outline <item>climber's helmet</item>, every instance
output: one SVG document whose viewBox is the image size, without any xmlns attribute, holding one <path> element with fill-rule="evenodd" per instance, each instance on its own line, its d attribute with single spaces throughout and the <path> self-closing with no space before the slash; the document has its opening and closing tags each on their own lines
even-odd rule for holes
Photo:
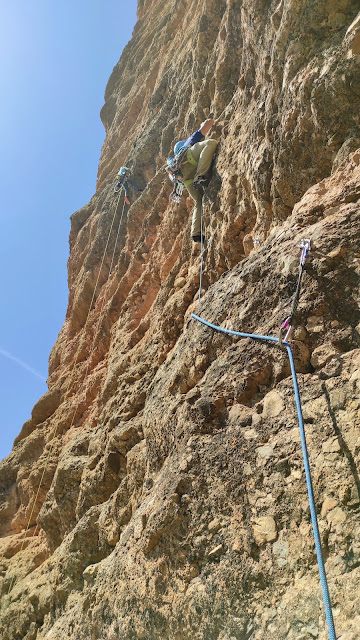
<svg viewBox="0 0 360 640">
<path fill-rule="evenodd" d="M 185 144 L 186 141 L 182 140 L 177 142 L 174 147 L 174 154 L 176 155 Z"/>
</svg>

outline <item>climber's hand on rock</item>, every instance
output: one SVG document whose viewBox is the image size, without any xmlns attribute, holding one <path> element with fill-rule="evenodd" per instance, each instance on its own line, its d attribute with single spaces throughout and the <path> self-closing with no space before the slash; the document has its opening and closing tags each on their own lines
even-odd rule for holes
<svg viewBox="0 0 360 640">
<path fill-rule="evenodd" d="M 210 119 L 206 119 L 200 126 L 200 129 L 201 133 L 205 136 L 210 130 L 214 124 L 214 120 L 212 118 L 208 118 Z"/>
</svg>

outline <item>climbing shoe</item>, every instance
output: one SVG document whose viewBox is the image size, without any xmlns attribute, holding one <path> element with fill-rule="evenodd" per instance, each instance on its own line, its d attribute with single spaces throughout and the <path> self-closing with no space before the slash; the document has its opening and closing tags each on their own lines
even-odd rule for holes
<svg viewBox="0 0 360 640">
<path fill-rule="evenodd" d="M 125 201 L 127 205 L 130 205 L 131 204 L 128 198 L 127 197 L 126 195 L 125 197 Z"/>
<path fill-rule="evenodd" d="M 199 242 L 203 241 L 204 243 L 205 239 L 205 236 L 197 235 L 196 236 L 192 236 L 192 240 L 195 242 Z"/>
<path fill-rule="evenodd" d="M 193 184 L 194 188 L 202 188 L 207 187 L 210 181 L 210 176 L 206 175 L 202 175 L 204 176 L 197 176 L 194 180 Z"/>
</svg>

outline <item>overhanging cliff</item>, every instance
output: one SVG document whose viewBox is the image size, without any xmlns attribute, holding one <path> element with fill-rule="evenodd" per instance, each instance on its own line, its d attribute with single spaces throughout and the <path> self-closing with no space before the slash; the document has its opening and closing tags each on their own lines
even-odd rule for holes
<svg viewBox="0 0 360 640">
<path fill-rule="evenodd" d="M 301 390 L 320 529 L 337 629 L 343 640 L 357 640 L 359 625 L 360 540 L 359 417 L 360 361 L 359 266 L 360 208 L 360 19 L 358 0 L 202 0 L 139 0 L 138 21 L 131 39 L 110 77 L 101 114 L 106 131 L 95 196 L 72 217 L 69 266 L 69 303 L 66 320 L 50 356 L 49 392 L 39 400 L 15 441 L 13 453 L 0 464 L 1 639 L 6 640 L 126 640 L 142 638 L 149 640 L 306 640 L 327 638 L 310 520 L 290 373 L 286 355 L 281 349 L 214 333 L 189 318 L 193 310 L 219 326 L 274 336 L 289 310 L 296 281 L 300 239 L 311 238 L 312 243 L 292 339 Z M 162 167 L 175 141 L 189 135 L 210 112 L 217 120 L 212 134 L 219 142 L 213 174 L 203 202 L 207 247 L 204 257 L 203 297 L 197 306 L 201 249 L 190 238 L 191 199 L 174 206 L 169 200 L 171 186 Z M 127 211 L 113 193 L 114 177 L 120 165 L 130 166 L 143 191 Z"/>
</svg>

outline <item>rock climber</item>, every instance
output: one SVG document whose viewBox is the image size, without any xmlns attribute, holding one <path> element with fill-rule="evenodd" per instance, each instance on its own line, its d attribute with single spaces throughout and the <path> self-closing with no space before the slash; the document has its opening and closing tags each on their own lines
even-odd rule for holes
<svg viewBox="0 0 360 640">
<path fill-rule="evenodd" d="M 122 166 L 119 171 L 117 175 L 118 181 L 115 187 L 115 193 L 119 192 L 123 189 L 125 193 L 125 200 L 126 204 L 131 205 L 130 201 L 128 197 L 129 195 L 129 184 L 138 191 L 141 192 L 142 190 L 137 184 L 130 176 L 130 170 L 128 167 Z"/>
<path fill-rule="evenodd" d="M 203 188 L 208 184 L 210 177 L 208 173 L 218 144 L 216 140 L 212 139 L 204 140 L 206 134 L 210 131 L 214 124 L 214 120 L 210 118 L 204 121 L 200 126 L 188 139 L 177 142 L 174 148 L 174 156 L 167 159 L 167 168 L 170 178 L 174 184 L 174 189 L 170 197 L 174 202 L 179 202 L 182 194 L 184 186 L 195 203 L 192 220 L 191 231 L 191 236 L 194 242 L 199 242 L 205 238 L 201 238 L 201 215 L 203 192 Z"/>
</svg>

